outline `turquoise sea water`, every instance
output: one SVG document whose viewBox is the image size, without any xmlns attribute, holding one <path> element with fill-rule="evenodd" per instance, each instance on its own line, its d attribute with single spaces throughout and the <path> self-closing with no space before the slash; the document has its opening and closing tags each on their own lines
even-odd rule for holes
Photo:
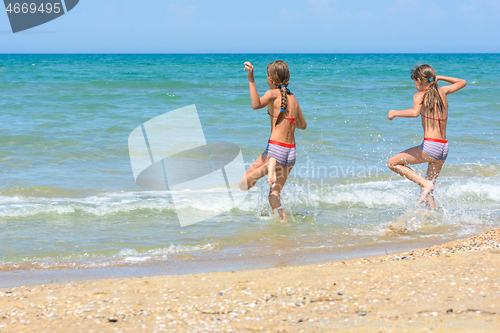
<svg viewBox="0 0 500 333">
<path fill-rule="evenodd" d="M 257 258 L 271 262 L 283 257 L 282 263 L 301 263 L 324 257 L 341 257 L 374 253 L 465 237 L 500 225 L 500 54 L 347 55 L 305 54 L 189 55 L 0 55 L 0 269 L 39 269 L 55 267 L 88 267 L 122 265 L 146 261 L 184 264 L 217 261 L 222 263 Z M 128 137 L 131 131 L 149 119 L 184 106 L 195 104 L 208 142 L 225 141 L 240 145 L 246 163 L 250 163 L 264 151 L 270 130 L 269 119 L 265 110 L 251 110 L 244 61 L 254 63 L 258 91 L 262 95 L 267 89 L 265 70 L 268 63 L 277 59 L 285 59 L 291 70 L 290 89 L 297 97 L 308 123 L 307 131 L 296 131 L 297 163 L 283 192 L 283 203 L 295 216 L 289 225 L 282 225 L 271 212 L 267 199 L 267 181 L 262 179 L 241 207 L 232 209 L 219 203 L 216 192 L 207 191 L 206 202 L 192 202 L 187 194 L 182 203 L 191 209 L 221 212 L 216 221 L 180 228 L 169 192 L 144 190 L 135 185 L 128 152 Z M 420 144 L 423 137 L 419 118 L 387 120 L 388 110 L 411 108 L 414 86 L 409 74 L 414 65 L 423 62 L 433 65 L 439 74 L 464 78 L 468 83 L 466 88 L 450 96 L 448 131 L 450 153 L 437 184 L 436 193 L 438 212 L 430 213 L 416 206 L 420 191 L 416 185 L 393 174 L 386 166 L 387 159 L 406 148 Z M 423 175 L 426 166 L 415 166 Z"/>
</svg>

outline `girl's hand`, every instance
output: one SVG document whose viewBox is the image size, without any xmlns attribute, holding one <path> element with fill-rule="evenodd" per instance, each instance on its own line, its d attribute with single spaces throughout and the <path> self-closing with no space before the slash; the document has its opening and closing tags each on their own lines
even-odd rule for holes
<svg viewBox="0 0 500 333">
<path fill-rule="evenodd" d="M 248 70 L 248 72 L 247 76 L 249 80 L 253 80 L 253 73 L 254 69 L 253 65 L 249 62 L 245 62 L 244 64 L 245 66 L 244 70 Z"/>
<path fill-rule="evenodd" d="M 395 110 L 391 110 L 388 114 L 388 118 L 391 122 L 395 117 Z"/>
</svg>

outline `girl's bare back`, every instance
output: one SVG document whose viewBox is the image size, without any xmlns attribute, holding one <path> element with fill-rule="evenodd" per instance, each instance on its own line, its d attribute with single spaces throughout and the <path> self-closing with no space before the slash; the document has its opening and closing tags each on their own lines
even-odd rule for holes
<svg viewBox="0 0 500 333">
<path fill-rule="evenodd" d="M 443 102 L 444 109 L 432 113 L 422 107 L 421 114 L 421 119 L 422 125 L 424 132 L 424 137 L 429 138 L 442 139 L 442 140 L 446 139 L 446 132 L 448 113 L 448 104 L 447 95 L 443 88 L 439 88 L 439 93 Z M 419 93 L 423 95 L 423 92 Z"/>
<path fill-rule="evenodd" d="M 272 140 L 294 145 L 295 141 L 294 134 L 297 122 L 299 120 L 300 108 L 296 97 L 292 94 L 287 94 L 288 104 L 286 109 L 283 113 L 283 119 L 276 125 L 276 120 L 280 113 L 281 101 L 281 94 L 277 88 L 272 93 L 277 96 L 272 102 L 268 104 L 268 111 L 271 116 L 271 128 L 272 132 L 270 138 Z"/>
</svg>

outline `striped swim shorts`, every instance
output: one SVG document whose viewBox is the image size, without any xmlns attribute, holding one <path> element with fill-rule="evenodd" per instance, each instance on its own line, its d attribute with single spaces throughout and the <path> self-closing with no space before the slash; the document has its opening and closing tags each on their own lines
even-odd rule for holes
<svg viewBox="0 0 500 333">
<path fill-rule="evenodd" d="M 272 140 L 269 140 L 265 153 L 270 157 L 276 159 L 277 163 L 284 167 L 290 167 L 295 165 L 296 159 L 296 148 L 295 144 L 288 144 Z"/>
<path fill-rule="evenodd" d="M 428 155 L 432 157 L 437 160 L 446 160 L 448 153 L 449 148 L 447 140 L 443 140 L 430 138 L 424 138 L 424 140 L 420 146 L 422 150 Z"/>
</svg>

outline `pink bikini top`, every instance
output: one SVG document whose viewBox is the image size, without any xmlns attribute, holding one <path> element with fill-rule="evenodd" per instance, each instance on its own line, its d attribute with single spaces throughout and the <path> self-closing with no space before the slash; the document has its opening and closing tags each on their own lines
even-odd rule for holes
<svg viewBox="0 0 500 333">
<path fill-rule="evenodd" d="M 298 118 L 290 117 L 285 117 L 283 118 L 289 120 L 290 125 L 293 121 L 293 123 L 296 127 L 296 119 Z M 274 118 L 278 118 L 278 116 L 274 116 L 269 113 L 269 111 L 267 111 L 268 115 Z M 280 110 L 280 112 L 284 112 L 284 110 Z"/>
<path fill-rule="evenodd" d="M 440 122 L 445 121 L 447 121 L 447 118 L 444 119 L 440 118 L 434 118 L 428 117 L 422 114 L 421 115 L 421 116 L 427 119 L 433 120 L 437 120 L 439 124 L 439 127 L 441 135 L 443 135 L 442 129 L 441 127 L 442 123 Z"/>
</svg>

